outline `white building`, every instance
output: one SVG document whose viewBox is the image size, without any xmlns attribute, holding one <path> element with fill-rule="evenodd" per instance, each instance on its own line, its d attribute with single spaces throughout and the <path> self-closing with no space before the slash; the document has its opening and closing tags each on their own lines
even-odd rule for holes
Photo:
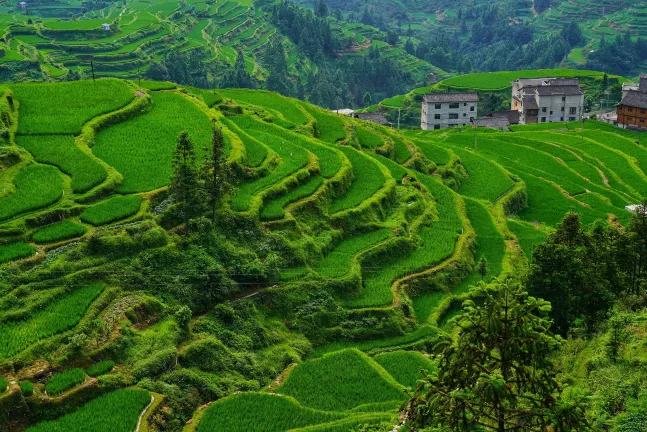
<svg viewBox="0 0 647 432">
<path fill-rule="evenodd" d="M 432 130 L 458 126 L 466 126 L 471 124 L 471 122 L 477 118 L 477 104 L 479 99 L 478 94 L 474 92 L 468 93 L 432 93 L 424 95 L 422 104 L 421 121 L 421 128 L 424 130 Z"/>
<path fill-rule="evenodd" d="M 109 31 L 110 29 L 110 24 L 106 23 L 103 23 L 102 25 L 102 29 L 105 31 Z"/>
<path fill-rule="evenodd" d="M 519 124 L 574 121 L 582 119 L 584 103 L 584 93 L 580 87 L 578 79 L 556 78 L 537 78 L 535 79 L 520 79 L 512 82 L 512 110 L 519 111 L 520 115 Z"/>
</svg>

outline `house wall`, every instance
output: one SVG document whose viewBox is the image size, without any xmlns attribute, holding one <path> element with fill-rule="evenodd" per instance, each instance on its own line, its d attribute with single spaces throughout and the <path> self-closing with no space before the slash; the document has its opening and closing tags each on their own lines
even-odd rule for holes
<svg viewBox="0 0 647 432">
<path fill-rule="evenodd" d="M 449 127 L 462 126 L 466 126 L 470 124 L 472 120 L 478 118 L 477 107 L 477 102 L 459 102 L 457 108 L 449 108 L 453 104 L 444 102 L 439 104 L 441 108 L 436 108 L 436 104 L 423 102 L 421 113 L 421 128 L 425 130 L 444 129 Z"/>
<path fill-rule="evenodd" d="M 584 95 L 566 96 L 556 95 L 554 96 L 542 96 L 538 98 L 539 111 L 538 116 L 538 122 L 563 122 L 580 120 L 583 113 Z"/>
<path fill-rule="evenodd" d="M 627 105 L 618 105 L 617 109 L 618 119 L 618 126 L 623 127 L 630 126 L 643 128 L 647 128 L 647 110 L 639 108 L 626 106 Z"/>
</svg>

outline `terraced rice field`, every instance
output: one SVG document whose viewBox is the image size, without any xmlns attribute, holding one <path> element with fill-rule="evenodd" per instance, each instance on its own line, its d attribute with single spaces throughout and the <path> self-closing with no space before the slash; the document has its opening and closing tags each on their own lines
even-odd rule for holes
<svg viewBox="0 0 647 432">
<path fill-rule="evenodd" d="M 577 210 L 586 224 L 601 219 L 626 224 L 631 216 L 624 206 L 639 203 L 647 192 L 647 151 L 638 137 L 589 122 L 584 137 L 576 124 L 493 133 L 477 132 L 478 146 L 473 147 L 474 131 L 400 132 L 325 112 L 301 102 L 261 92 L 256 100 L 250 90 L 204 91 L 150 82 L 136 100 L 131 84 L 100 79 L 89 88 L 86 82 L 64 84 L 64 90 L 89 95 L 87 103 L 74 102 L 59 111 L 46 107 L 42 116 L 36 107 L 43 97 L 24 83 L 14 88 L 16 109 L 4 107 L 17 119 L 19 133 L 6 141 L 15 156 L 0 172 L 0 266 L 14 272 L 25 270 L 25 280 L 49 267 L 72 276 L 34 287 L 29 296 L 0 282 L 0 357 L 9 359 L 68 342 L 70 337 L 90 324 L 115 297 L 143 289 L 139 277 L 125 277 L 104 289 L 104 256 L 88 252 L 86 261 L 100 270 L 75 273 L 68 269 L 83 264 L 89 247 L 124 252 L 111 236 L 115 231 L 136 237 L 152 227 L 172 239 L 188 238 L 180 221 L 167 215 L 172 156 L 178 133 L 186 129 L 195 142 L 200 162 L 211 141 L 213 125 L 224 129 L 234 191 L 217 211 L 217 223 L 246 226 L 234 234 L 221 231 L 190 253 L 210 271 L 231 252 L 219 246 L 219 236 L 235 235 L 239 244 L 263 237 L 259 249 L 276 263 L 266 269 L 260 259 L 233 271 L 261 293 L 277 294 L 277 310 L 282 289 L 303 293 L 293 319 L 297 330 L 302 307 L 325 311 L 312 342 L 289 351 L 284 358 L 292 362 L 294 352 L 312 353 L 310 360 L 301 363 L 275 385 L 276 394 L 253 392 L 219 398 L 196 419 L 197 430 L 211 430 L 217 423 L 229 430 L 333 430 L 392 421 L 405 397 L 402 389 L 414 387 L 420 369 L 433 370 L 435 364 L 417 351 L 443 330 L 451 330 L 452 319 L 474 284 L 505 275 L 532 259 L 532 246 L 542 241 L 568 211 Z M 137 364 L 160 345 L 174 357 L 176 340 L 162 336 L 177 323 L 170 318 L 139 331 Z M 185 245 L 150 242 L 133 267 L 134 274 L 164 254 L 174 257 L 160 264 L 173 274 L 177 249 Z M 88 378 L 84 371 L 52 388 L 52 393 L 67 392 Z M 185 358 L 180 358 L 182 380 L 207 372 L 190 370 Z M 355 322 L 371 323 L 369 334 L 356 335 Z M 43 93 L 68 98 L 54 85 L 46 84 Z M 61 264 L 56 257 L 66 253 L 84 257 Z M 475 266 L 482 256 L 487 262 L 486 275 L 480 275 Z M 172 289 L 181 291 L 190 283 L 174 278 Z M 77 419 L 72 415 L 56 420 L 65 428 Z M 249 379 L 247 390 L 260 390 L 261 384 Z M 225 335 L 246 346 L 256 341 Z M 124 407 L 125 424 L 130 425 L 132 412 Z M 164 280 L 154 282 L 162 289 L 170 289 Z M 119 371 L 131 365 L 109 365 Z M 217 312 L 228 317 L 227 307 Z"/>
</svg>

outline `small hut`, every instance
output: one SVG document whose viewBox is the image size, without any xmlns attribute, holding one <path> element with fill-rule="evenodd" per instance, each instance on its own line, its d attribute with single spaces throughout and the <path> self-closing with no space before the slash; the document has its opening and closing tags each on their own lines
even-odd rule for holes
<svg viewBox="0 0 647 432">
<path fill-rule="evenodd" d="M 102 29 L 105 31 L 109 31 L 110 29 L 110 24 L 106 23 L 103 23 L 102 25 Z"/>
<path fill-rule="evenodd" d="M 23 1 L 19 3 L 19 7 L 22 9 L 26 9 L 27 3 L 24 1 Z"/>
</svg>

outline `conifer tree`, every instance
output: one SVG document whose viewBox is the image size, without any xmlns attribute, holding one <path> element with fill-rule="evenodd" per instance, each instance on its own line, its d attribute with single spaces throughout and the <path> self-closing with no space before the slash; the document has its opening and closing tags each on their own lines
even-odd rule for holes
<svg viewBox="0 0 647 432">
<path fill-rule="evenodd" d="M 487 274 L 488 269 L 487 268 L 487 261 L 485 257 L 486 256 L 481 256 L 481 257 L 478 263 L 478 271 L 482 278 L 484 278 Z"/>
<path fill-rule="evenodd" d="M 199 212 L 204 208 L 203 204 L 204 200 L 204 190 L 198 179 L 199 172 L 196 162 L 196 156 L 194 144 L 190 138 L 187 131 L 181 131 L 178 137 L 178 142 L 173 156 L 172 167 L 172 175 L 170 188 L 170 192 L 183 218 L 187 233 L 190 229 L 189 222 L 191 217 Z"/>
<path fill-rule="evenodd" d="M 230 181 L 231 171 L 226 159 L 225 152 L 225 142 L 224 135 L 221 128 L 214 127 L 212 137 L 212 145 L 211 149 L 205 149 L 206 157 L 202 169 L 201 175 L 204 187 L 212 214 L 212 219 L 215 224 L 216 220 L 216 214 L 217 210 L 221 205 L 224 199 L 232 190 L 232 186 Z"/>
<path fill-rule="evenodd" d="M 551 305 L 546 301 L 528 296 L 517 282 L 508 281 L 487 285 L 482 283 L 472 291 L 474 300 L 467 300 L 457 321 L 459 331 L 456 341 L 449 336 L 442 337 L 434 349 L 441 355 L 437 373 L 427 375 L 419 384 L 406 409 L 409 421 L 416 429 L 501 432 L 514 431 L 560 432 L 589 430 L 584 415 L 584 409 L 575 401 L 570 401 L 561 394 L 562 390 L 557 379 L 551 355 L 560 348 L 561 340 L 548 331 L 551 323 L 547 316 Z"/>
</svg>

